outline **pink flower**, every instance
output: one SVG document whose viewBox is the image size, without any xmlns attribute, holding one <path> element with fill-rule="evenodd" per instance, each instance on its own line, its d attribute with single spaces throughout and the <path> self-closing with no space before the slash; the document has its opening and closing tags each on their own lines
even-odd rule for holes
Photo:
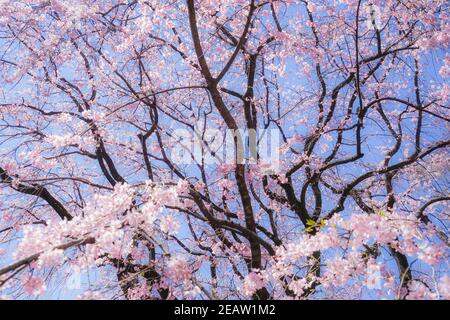
<svg viewBox="0 0 450 320">
<path fill-rule="evenodd" d="M 204 190 L 205 186 L 206 185 L 202 182 L 201 181 L 197 182 L 194 186 L 195 190 L 199 192 L 202 192 Z"/>
<path fill-rule="evenodd" d="M 444 252 L 443 248 L 439 246 L 435 245 L 427 244 L 422 244 L 424 245 L 419 245 L 420 250 L 418 254 L 418 258 L 423 261 L 429 264 L 430 265 L 434 265 L 438 263 L 443 256 Z"/>
<path fill-rule="evenodd" d="M 180 226 L 179 222 L 175 220 L 172 216 L 165 216 L 167 217 L 163 217 L 161 220 L 160 226 L 162 231 L 167 233 L 174 234 L 177 232 Z"/>
<path fill-rule="evenodd" d="M 245 277 L 244 282 L 242 288 L 242 293 L 247 296 L 251 296 L 253 294 L 258 290 L 264 287 L 265 284 L 264 279 L 260 274 L 254 271 L 252 271 Z"/>
<path fill-rule="evenodd" d="M 304 290 L 307 286 L 307 280 L 304 278 L 298 280 L 294 280 L 289 284 L 289 288 L 298 296 L 301 296 L 304 292 Z"/>
<path fill-rule="evenodd" d="M 181 281 L 186 280 L 191 278 L 192 274 L 191 268 L 188 262 L 185 257 L 181 256 L 173 256 L 175 257 L 171 257 L 167 264 L 168 268 L 167 273 L 168 277 L 176 281 Z"/>
<path fill-rule="evenodd" d="M 9 211 L 7 211 L 3 213 L 2 218 L 5 222 L 11 222 L 13 220 L 13 216 L 11 212 Z"/>
<path fill-rule="evenodd" d="M 43 279 L 38 277 L 31 277 L 24 285 L 24 289 L 27 294 L 34 295 L 39 295 L 46 291 L 46 286 Z"/>
<path fill-rule="evenodd" d="M 421 282 L 417 281 L 413 281 L 413 282 L 409 284 L 409 293 L 406 298 L 409 300 L 416 300 L 431 299 L 435 299 L 437 298 L 436 294 L 432 293 L 428 288 L 426 285 Z"/>
<path fill-rule="evenodd" d="M 378 264 L 371 260 L 367 265 L 367 273 L 366 284 L 369 289 L 379 289 L 381 288 L 381 284 L 382 278 L 381 273 L 382 265 Z"/>
<path fill-rule="evenodd" d="M 145 299 L 148 294 L 150 290 L 146 283 L 143 283 L 127 291 L 127 298 L 130 300 L 140 300 Z"/>
<path fill-rule="evenodd" d="M 49 267 L 53 266 L 58 265 L 63 262 L 64 256 L 64 251 L 59 249 L 55 249 L 53 250 L 49 250 L 42 253 L 39 257 L 37 265 L 40 268 Z"/>
<path fill-rule="evenodd" d="M 224 175 L 228 174 L 229 172 L 233 171 L 234 167 L 234 165 L 230 164 L 222 164 L 218 166 L 217 170 L 219 174 Z"/>
</svg>

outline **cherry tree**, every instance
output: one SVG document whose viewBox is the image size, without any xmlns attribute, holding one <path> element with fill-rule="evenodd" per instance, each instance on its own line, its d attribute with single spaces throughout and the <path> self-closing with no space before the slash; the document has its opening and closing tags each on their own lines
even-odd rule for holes
<svg viewBox="0 0 450 320">
<path fill-rule="evenodd" d="M 96 273 L 79 297 L 89 299 L 450 299 L 450 279 L 448 261 L 448 148 L 450 72 L 448 1 L 442 0 L 179 0 L 0 0 L 0 292 L 3 298 L 42 297 L 57 286 L 67 291 L 68 275 Z M 270 156 L 264 150 L 262 133 L 270 133 Z"/>
</svg>

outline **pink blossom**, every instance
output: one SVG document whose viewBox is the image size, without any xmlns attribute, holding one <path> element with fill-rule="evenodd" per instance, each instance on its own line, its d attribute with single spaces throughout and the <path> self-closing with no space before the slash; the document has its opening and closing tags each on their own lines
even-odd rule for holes
<svg viewBox="0 0 450 320">
<path fill-rule="evenodd" d="M 39 277 L 32 277 L 28 279 L 26 279 L 24 285 L 24 289 L 27 294 L 34 295 L 39 295 L 45 292 L 46 288 L 46 286 L 43 279 Z"/>
<path fill-rule="evenodd" d="M 244 282 L 242 288 L 242 293 L 247 296 L 251 296 L 253 294 L 258 290 L 264 287 L 265 283 L 264 278 L 258 273 L 254 271 L 252 271 L 245 277 Z"/>
<path fill-rule="evenodd" d="M 179 281 L 188 279 L 192 276 L 191 269 L 191 268 L 188 262 L 185 257 L 181 256 L 174 256 L 176 257 L 171 257 L 167 264 L 168 267 L 167 274 L 170 278 L 176 281 Z"/>
</svg>

